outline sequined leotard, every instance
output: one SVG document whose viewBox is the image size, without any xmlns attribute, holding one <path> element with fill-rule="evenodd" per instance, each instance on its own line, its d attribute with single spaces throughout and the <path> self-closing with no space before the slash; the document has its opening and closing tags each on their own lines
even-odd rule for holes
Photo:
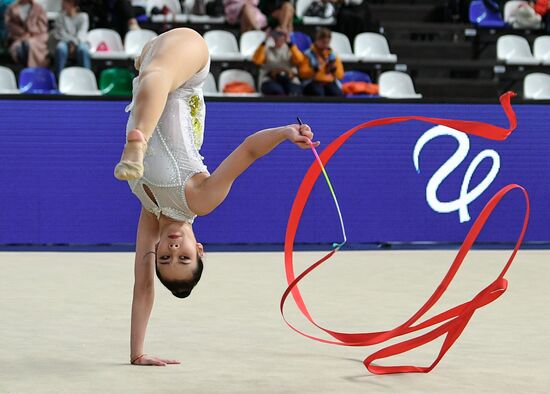
<svg viewBox="0 0 550 394">
<path fill-rule="evenodd" d="M 162 214 L 176 220 L 192 223 L 196 215 L 189 209 L 184 191 L 187 181 L 194 175 L 201 172 L 208 173 L 207 168 L 203 163 L 203 158 L 199 153 L 203 140 L 205 113 L 205 107 L 202 90 L 203 84 L 209 72 L 210 58 L 206 66 L 178 88 L 169 94 L 165 108 L 150 140 L 144 159 L 144 176 L 138 180 L 128 181 L 131 190 L 140 200 L 144 208 L 153 213 L 158 217 Z M 132 112 L 133 105 L 139 86 L 139 78 L 135 78 L 133 82 L 133 101 L 125 110 L 130 113 L 127 125 L 127 132 L 134 128 L 134 118 Z M 150 60 L 148 54 L 152 53 L 149 49 L 141 63 L 140 70 L 144 68 Z M 146 186 L 154 197 L 155 202 L 149 197 L 144 186 Z"/>
</svg>

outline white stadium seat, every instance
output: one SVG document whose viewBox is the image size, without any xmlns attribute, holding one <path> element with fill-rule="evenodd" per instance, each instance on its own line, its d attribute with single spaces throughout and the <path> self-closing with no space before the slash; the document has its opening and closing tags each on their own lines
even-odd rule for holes
<svg viewBox="0 0 550 394">
<path fill-rule="evenodd" d="M 90 52 L 92 59 L 126 59 L 128 56 L 124 49 L 120 35 L 116 31 L 111 29 L 101 28 L 90 30 L 87 35 L 87 40 L 90 44 L 91 48 Z M 102 43 L 105 43 L 109 50 L 107 51 L 97 51 L 98 46 Z"/>
<path fill-rule="evenodd" d="M 379 87 L 379 95 L 382 97 L 396 99 L 410 99 L 408 98 L 417 99 L 422 98 L 422 95 L 416 92 L 411 77 L 405 73 L 397 71 L 388 71 L 381 74 L 378 81 Z"/>
<path fill-rule="evenodd" d="M 59 77 L 59 89 L 61 93 L 71 95 L 99 95 L 101 94 L 98 88 L 96 79 L 94 73 L 89 69 L 81 67 L 69 67 L 62 70 Z"/>
<path fill-rule="evenodd" d="M 204 33 L 204 38 L 207 44 L 212 60 L 217 61 L 242 61 L 244 59 L 239 50 L 237 40 L 233 34 L 227 31 L 221 30 L 211 30 Z"/>
<path fill-rule="evenodd" d="M 0 94 L 19 94 L 20 92 L 17 86 L 16 77 L 13 71 L 9 68 L 0 65 Z"/>
<path fill-rule="evenodd" d="M 362 33 L 356 36 L 354 42 L 354 53 L 361 61 L 368 62 L 372 62 L 395 63 L 397 60 L 397 55 L 390 53 L 389 46 L 386 37 L 377 33 L 366 33 Z"/>
<path fill-rule="evenodd" d="M 343 62 L 356 62 L 360 59 L 353 53 L 350 42 L 347 36 L 341 33 L 337 32 L 331 32 L 331 41 L 330 45 L 332 49 L 333 49 Z"/>
<path fill-rule="evenodd" d="M 550 36 L 546 35 L 544 36 L 540 36 L 535 39 L 533 46 L 533 53 L 534 57 L 538 60 L 544 65 L 550 65 Z"/>
<path fill-rule="evenodd" d="M 225 95 L 234 95 L 255 96 L 259 96 L 259 93 L 245 93 L 241 94 L 227 93 L 222 93 L 226 85 L 231 82 L 239 81 L 247 83 L 255 89 L 255 85 L 253 76 L 248 72 L 244 70 L 236 69 L 229 69 L 220 73 L 218 81 L 218 86 L 219 92 Z"/>
<path fill-rule="evenodd" d="M 240 52 L 243 57 L 248 60 L 252 60 L 251 59 L 255 51 L 258 47 L 265 39 L 266 35 L 264 32 L 257 30 L 253 30 L 242 33 L 240 39 Z"/>
<path fill-rule="evenodd" d="M 533 57 L 528 41 L 523 37 L 515 35 L 503 35 L 497 39 L 497 59 L 511 65 L 531 65 L 540 64 L 539 60 Z"/>
<path fill-rule="evenodd" d="M 145 44 L 156 37 L 157 37 L 157 33 L 153 31 L 144 29 L 139 29 L 137 30 L 130 30 L 126 35 L 124 41 L 124 47 L 125 51 L 129 57 L 133 58 L 139 56 Z"/>
<path fill-rule="evenodd" d="M 524 99 L 545 100 L 550 100 L 550 75 L 542 73 L 532 73 L 525 76 L 523 85 L 524 95 Z"/>
<path fill-rule="evenodd" d="M 215 79 L 212 73 L 209 73 L 204 83 L 203 88 L 203 92 L 205 96 L 215 96 L 219 95 L 219 93 L 217 89 Z"/>
</svg>

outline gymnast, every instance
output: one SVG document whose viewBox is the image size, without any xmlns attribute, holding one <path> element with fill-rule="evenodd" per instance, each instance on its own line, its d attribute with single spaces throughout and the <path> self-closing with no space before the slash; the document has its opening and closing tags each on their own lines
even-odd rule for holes
<svg viewBox="0 0 550 394">
<path fill-rule="evenodd" d="M 308 149 L 314 135 L 308 126 L 295 124 L 263 130 L 249 136 L 210 174 L 199 152 L 203 141 L 205 110 L 202 87 L 209 72 L 210 60 L 206 43 L 198 33 L 188 28 L 177 28 L 162 34 L 148 43 L 134 63 L 139 74 L 133 83 L 133 99 L 125 111 L 130 112 L 126 132 L 126 141 L 120 162 L 116 165 L 114 174 L 117 179 L 128 181 L 131 190 L 139 199 L 142 205 L 137 231 L 131 323 L 130 364 L 164 366 L 168 364 L 179 364 L 178 360 L 165 359 L 144 354 L 143 348 L 146 329 L 154 301 L 154 274 L 178 298 L 188 297 L 200 278 L 203 270 L 204 246 L 195 239 L 192 224 L 196 216 L 207 215 L 224 201 L 235 179 L 259 158 L 265 155 L 285 140 L 289 140 L 301 148 Z"/>
</svg>

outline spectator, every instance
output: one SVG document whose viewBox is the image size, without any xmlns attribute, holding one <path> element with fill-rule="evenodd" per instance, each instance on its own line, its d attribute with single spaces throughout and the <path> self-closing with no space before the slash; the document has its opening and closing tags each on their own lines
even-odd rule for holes
<svg viewBox="0 0 550 394">
<path fill-rule="evenodd" d="M 267 34 L 266 40 L 257 48 L 253 56 L 253 62 L 262 67 L 260 71 L 260 76 L 261 92 L 266 95 L 300 95 L 302 90 L 299 79 L 297 77 L 297 71 L 296 67 L 303 62 L 304 57 L 296 45 L 290 42 L 288 33 L 279 27 Z M 270 35 L 274 41 L 274 46 L 267 46 L 266 41 Z"/>
<path fill-rule="evenodd" d="M 339 57 L 330 49 L 331 31 L 326 28 L 318 28 L 316 32 L 315 39 L 312 45 L 304 54 L 304 60 L 300 66 L 299 73 L 300 77 L 309 80 L 305 83 L 304 90 L 304 95 L 317 96 L 342 96 L 342 91 L 336 80 L 343 79 L 344 73 L 343 65 Z"/>
<path fill-rule="evenodd" d="M 19 0 L 7 7 L 5 18 L 6 27 L 8 31 L 9 49 L 12 57 L 14 61 L 28 67 L 48 66 L 48 51 L 47 47 L 48 33 L 48 25 L 46 12 L 40 4 L 34 2 L 34 0 Z"/>
<path fill-rule="evenodd" d="M 124 38 L 125 34 L 130 30 L 135 30 L 140 28 L 135 16 L 133 6 L 129 0 L 80 0 L 80 7 L 81 11 L 86 12 L 91 18 L 90 24 L 92 28 L 110 28 L 115 30 Z"/>
<path fill-rule="evenodd" d="M 274 19 L 279 27 L 285 32 L 290 33 L 293 31 L 293 26 L 295 9 L 290 0 L 260 0 L 260 10 L 266 15 L 270 18 Z"/>
<path fill-rule="evenodd" d="M 54 28 L 50 35 L 49 44 L 50 52 L 55 54 L 54 68 L 58 78 L 69 57 L 75 57 L 78 65 L 82 67 L 91 68 L 91 63 L 89 49 L 86 39 L 89 24 L 88 15 L 83 12 L 78 12 L 78 0 L 62 0 L 62 9 L 54 23 Z"/>
<path fill-rule="evenodd" d="M 259 0 L 223 0 L 225 16 L 228 23 L 234 25 L 240 22 L 240 29 L 241 33 L 251 30 L 258 30 L 267 26 L 267 17 L 258 9 Z"/>
</svg>

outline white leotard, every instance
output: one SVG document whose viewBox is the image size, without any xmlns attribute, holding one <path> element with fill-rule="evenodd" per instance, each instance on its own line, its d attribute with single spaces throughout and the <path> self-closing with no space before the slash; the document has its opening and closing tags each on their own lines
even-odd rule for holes
<svg viewBox="0 0 550 394">
<path fill-rule="evenodd" d="M 176 220 L 192 223 L 196 216 L 188 207 L 185 194 L 185 186 L 188 180 L 194 175 L 201 172 L 208 173 L 207 168 L 203 163 L 203 158 L 199 152 L 203 142 L 205 111 L 205 106 L 202 89 L 203 84 L 209 72 L 210 58 L 206 66 L 178 88 L 169 94 L 165 108 L 150 140 L 144 159 L 144 174 L 141 179 L 128 182 L 132 191 L 140 200 L 144 208 L 153 213 L 158 217 L 162 214 Z M 133 82 L 133 99 L 131 104 L 126 107 L 126 112 L 130 112 L 127 127 L 127 132 L 134 128 L 134 118 L 131 111 L 139 86 L 139 78 L 135 78 Z M 150 49 L 141 61 L 140 72 L 150 60 Z M 144 185 L 148 188 L 156 200 L 154 201 L 147 195 Z"/>
</svg>

